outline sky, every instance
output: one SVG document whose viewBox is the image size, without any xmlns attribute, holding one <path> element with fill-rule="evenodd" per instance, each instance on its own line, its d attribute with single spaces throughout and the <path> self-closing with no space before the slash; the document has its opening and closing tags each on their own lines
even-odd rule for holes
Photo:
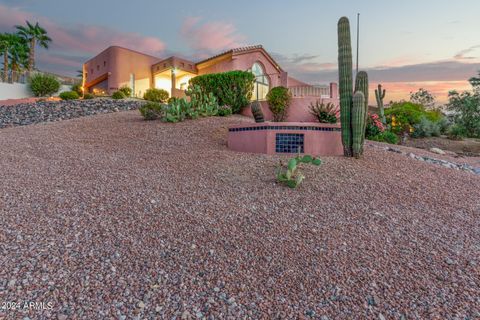
<svg viewBox="0 0 480 320">
<path fill-rule="evenodd" d="M 138 0 L 134 1 L 94 0 L 0 0 L 0 32 L 14 32 L 14 25 L 38 21 L 48 32 L 53 41 L 49 50 L 37 49 L 37 66 L 42 70 L 75 77 L 83 62 L 111 45 L 119 45 L 161 57 L 176 55 L 194 60 L 198 60 L 235 47 L 261 44 L 290 75 L 308 83 L 321 84 L 338 81 L 337 64 L 337 21 L 342 15 L 350 18 L 352 29 L 352 44 L 356 45 L 356 15 L 360 12 L 360 35 L 359 68 L 369 72 L 371 89 L 381 82 L 387 91 L 386 101 L 407 99 L 410 92 L 422 87 L 431 91 L 441 103 L 446 101 L 448 90 L 469 90 L 467 79 L 477 74 L 480 69 L 480 37 L 479 0 L 405 0 L 401 1 L 367 0 L 337 0 L 333 1 L 315 0 L 247 0 L 237 1 L 215 0 L 186 0 L 180 1 Z"/>
</svg>

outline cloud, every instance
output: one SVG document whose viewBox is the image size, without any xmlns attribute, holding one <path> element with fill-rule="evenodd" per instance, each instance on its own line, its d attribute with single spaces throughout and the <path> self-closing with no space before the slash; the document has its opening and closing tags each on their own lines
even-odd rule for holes
<svg viewBox="0 0 480 320">
<path fill-rule="evenodd" d="M 98 53 L 111 45 L 117 45 L 132 48 L 139 51 L 158 56 L 165 50 L 165 45 L 159 38 L 144 36 L 136 33 L 126 32 L 121 32 L 107 27 L 97 26 L 88 26 L 79 24 L 75 25 L 61 25 L 45 17 L 39 16 L 19 8 L 14 7 L 10 7 L 0 4 L 0 32 L 15 32 L 14 26 L 24 24 L 26 20 L 33 22 L 39 22 L 40 25 L 45 28 L 52 39 L 49 51 L 39 50 L 38 63 L 39 69 L 47 65 L 56 69 L 50 71 L 57 72 L 60 70 L 69 70 L 70 75 L 74 74 L 77 69 L 81 68 L 82 62 L 87 60 L 93 55 Z M 55 68 L 55 62 L 59 64 Z"/>
<path fill-rule="evenodd" d="M 480 45 L 476 45 L 469 48 L 463 50 L 457 53 L 454 57 L 454 59 L 461 60 L 472 60 L 480 58 L 480 50 L 476 50 L 479 49 L 480 49 Z M 476 52 L 477 55 L 475 56 L 466 56 L 467 54 L 471 54 L 472 52 Z"/>
<path fill-rule="evenodd" d="M 216 21 L 204 22 L 201 17 L 187 17 L 183 23 L 180 32 L 181 36 L 185 39 L 189 46 L 196 51 L 199 57 L 204 57 L 219 53 L 222 51 L 238 47 L 244 46 L 246 37 L 239 33 L 234 25 L 230 23 L 221 21 Z"/>
</svg>

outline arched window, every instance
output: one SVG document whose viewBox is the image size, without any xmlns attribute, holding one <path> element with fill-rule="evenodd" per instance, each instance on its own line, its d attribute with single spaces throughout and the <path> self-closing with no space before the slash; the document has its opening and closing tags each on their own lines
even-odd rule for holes
<svg viewBox="0 0 480 320">
<path fill-rule="evenodd" d="M 255 77 L 254 92 L 253 90 L 252 100 L 265 100 L 267 94 L 269 90 L 269 80 L 267 75 L 266 75 L 262 66 L 260 63 L 255 62 L 253 65 L 251 70 Z"/>
</svg>

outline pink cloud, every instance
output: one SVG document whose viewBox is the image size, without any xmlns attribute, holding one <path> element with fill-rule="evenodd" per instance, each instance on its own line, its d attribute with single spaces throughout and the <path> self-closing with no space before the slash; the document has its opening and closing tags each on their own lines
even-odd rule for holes
<svg viewBox="0 0 480 320">
<path fill-rule="evenodd" d="M 159 38 L 144 36 L 136 33 L 128 32 L 121 32 L 107 27 L 78 25 L 61 25 L 47 18 L 16 8 L 12 8 L 0 4 L 0 31 L 14 32 L 14 25 L 24 24 L 26 19 L 32 22 L 37 22 L 48 31 L 48 33 L 52 40 L 49 52 L 62 52 L 64 58 L 52 58 L 45 54 L 39 56 L 39 63 L 57 63 L 66 66 L 78 65 L 78 56 L 81 55 L 85 57 L 85 61 L 89 56 L 96 54 L 111 45 L 117 45 L 135 49 L 135 50 L 158 56 L 165 50 L 165 45 Z M 66 53 L 69 53 L 77 59 L 68 59 Z"/>
<path fill-rule="evenodd" d="M 245 37 L 239 33 L 234 25 L 230 23 L 218 21 L 202 22 L 202 18 L 198 17 L 189 17 L 185 19 L 180 32 L 190 46 L 201 54 L 211 54 L 218 53 L 221 51 L 243 46 L 245 41 Z"/>
</svg>

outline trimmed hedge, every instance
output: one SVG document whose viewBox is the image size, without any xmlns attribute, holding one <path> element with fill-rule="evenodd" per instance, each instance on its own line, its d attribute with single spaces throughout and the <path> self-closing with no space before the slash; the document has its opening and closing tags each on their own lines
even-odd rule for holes
<svg viewBox="0 0 480 320">
<path fill-rule="evenodd" d="M 287 115 L 288 108 L 292 98 L 290 93 L 287 88 L 282 86 L 278 86 L 271 89 L 268 93 L 266 97 L 269 107 L 269 108 L 273 115 L 273 122 L 282 122 L 286 119 Z"/>
<path fill-rule="evenodd" d="M 112 95 L 112 99 L 122 99 L 126 98 L 125 94 L 121 91 L 115 91 Z"/>
<path fill-rule="evenodd" d="M 252 95 L 254 87 L 255 76 L 251 72 L 245 71 L 230 71 L 228 72 L 202 75 L 192 78 L 189 82 L 190 86 L 199 86 L 202 92 L 206 94 L 212 93 L 217 98 L 218 104 L 222 106 L 225 105 L 231 106 L 233 113 L 239 113 L 245 106 L 249 105 Z"/>
<path fill-rule="evenodd" d="M 167 101 L 169 97 L 169 93 L 165 90 L 164 89 L 150 88 L 149 90 L 148 88 L 144 94 L 143 99 L 153 102 L 163 103 Z"/>
<path fill-rule="evenodd" d="M 37 73 L 32 76 L 29 80 L 29 86 L 34 95 L 38 97 L 50 96 L 54 94 L 59 91 L 60 87 L 60 83 L 55 76 L 47 74 L 43 74 Z"/>
</svg>

